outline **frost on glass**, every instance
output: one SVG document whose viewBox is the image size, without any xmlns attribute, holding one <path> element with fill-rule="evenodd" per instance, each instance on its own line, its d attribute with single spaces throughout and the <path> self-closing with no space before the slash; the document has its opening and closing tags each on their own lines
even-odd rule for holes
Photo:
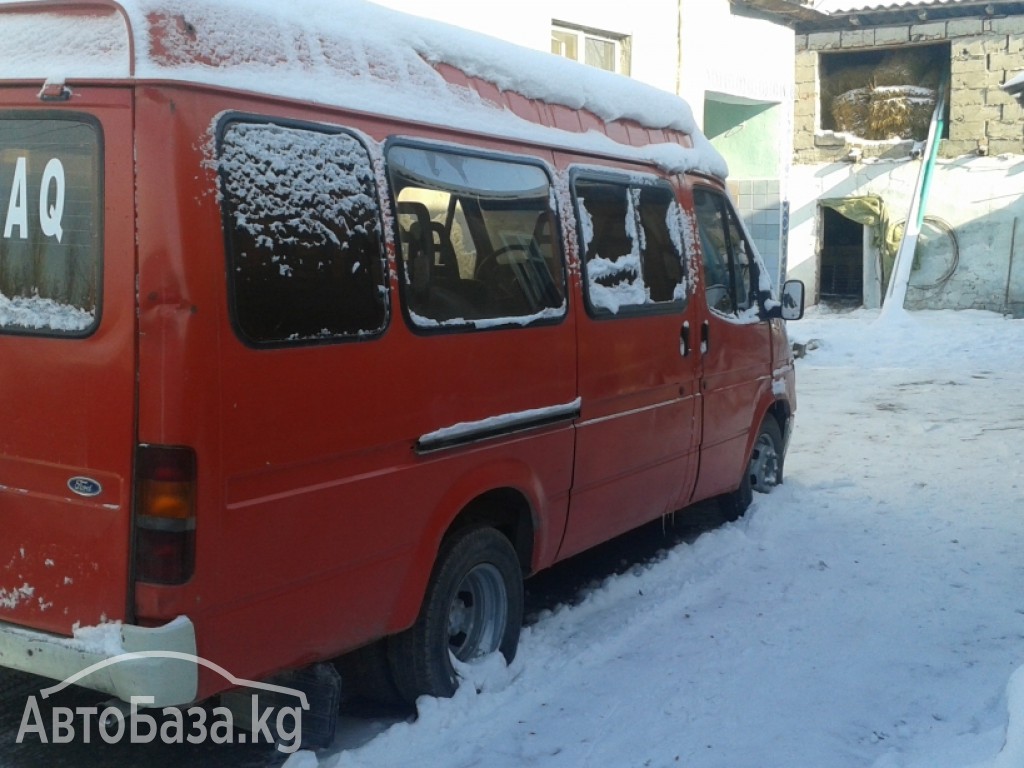
<svg viewBox="0 0 1024 768">
<path fill-rule="evenodd" d="M 75 120 L 0 119 L 0 325 L 0 331 L 80 335 L 94 327 L 98 317 L 101 255 L 101 176 L 98 133 L 93 125 Z"/>
<path fill-rule="evenodd" d="M 679 222 L 679 207 L 669 186 L 579 179 L 574 185 L 578 206 L 578 216 L 589 303 L 593 311 L 617 314 L 625 308 L 686 301 L 685 272 Z"/>
<path fill-rule="evenodd" d="M 367 151 L 358 140 L 347 134 L 255 123 L 232 123 L 226 128 L 221 143 L 219 160 L 233 290 L 232 297 L 237 326 L 246 338 L 257 343 L 324 339 L 371 334 L 381 329 L 386 320 L 380 214 L 372 165 Z"/>
</svg>

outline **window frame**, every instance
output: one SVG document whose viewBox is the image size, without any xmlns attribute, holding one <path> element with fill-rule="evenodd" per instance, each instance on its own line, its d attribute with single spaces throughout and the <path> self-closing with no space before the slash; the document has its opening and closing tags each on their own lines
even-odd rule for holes
<svg viewBox="0 0 1024 768">
<path fill-rule="evenodd" d="M 601 182 L 623 186 L 629 189 L 639 189 L 643 187 L 662 188 L 669 192 L 673 203 L 679 208 L 681 216 L 685 217 L 686 211 L 679 199 L 676 186 L 670 179 L 652 174 L 583 166 L 577 166 L 570 169 L 568 186 L 577 226 L 576 234 L 579 248 L 580 282 L 587 315 L 594 320 L 611 320 L 629 317 L 684 313 L 692 298 L 694 284 L 691 265 L 691 254 L 687 253 L 687 239 L 682 229 L 686 221 L 681 221 L 677 239 L 683 251 L 679 253 L 681 280 L 677 285 L 683 286 L 683 298 L 664 301 L 649 301 L 642 304 L 629 304 L 621 306 L 615 311 L 595 306 L 591 298 L 588 271 L 588 260 L 585 253 L 579 197 L 576 188 L 577 180 Z M 641 276 L 645 287 L 650 291 L 643 270 L 643 253 L 640 254 Z M 641 218 L 637 210 L 635 226 L 642 226 Z"/>
<path fill-rule="evenodd" d="M 723 219 L 723 233 L 726 239 L 728 262 L 726 266 L 729 273 L 729 293 L 733 306 L 732 311 L 726 312 L 707 302 L 708 309 L 720 317 L 732 320 L 739 319 L 756 309 L 758 318 L 764 319 L 768 316 L 764 305 L 765 297 L 760 286 L 760 278 L 763 265 L 753 246 L 752 241 L 743 221 L 726 191 L 708 184 L 695 184 L 693 188 L 694 204 L 694 215 L 701 252 L 701 267 L 703 272 L 705 296 L 710 283 L 708 282 L 707 255 L 704 245 L 699 211 L 696 204 L 696 194 L 700 192 L 712 195 L 716 198 L 716 206 Z M 749 289 L 746 306 L 741 308 L 736 296 L 737 282 L 735 256 L 735 246 L 732 241 L 731 220 L 739 234 L 746 253 L 748 269 Z"/>
<path fill-rule="evenodd" d="M 80 330 L 66 331 L 50 327 L 37 329 L 28 327 L 0 325 L 0 335 L 5 336 L 76 340 L 83 340 L 94 336 L 101 326 L 103 317 L 105 268 L 106 264 L 105 239 L 107 193 L 106 184 L 106 137 L 101 120 L 92 114 L 84 112 L 67 112 L 52 110 L 34 110 L 13 109 L 0 112 L 0 120 L 48 120 L 79 123 L 90 127 L 94 132 L 96 140 L 96 153 L 95 208 L 92 213 L 96 224 L 94 241 L 96 259 L 95 282 L 96 307 L 93 322 L 87 327 Z M 6 227 L 6 208 L 3 214 Z"/>
<path fill-rule="evenodd" d="M 215 164 L 224 243 L 228 311 L 230 323 L 237 338 L 248 347 L 255 349 L 272 349 L 321 346 L 366 342 L 377 339 L 386 333 L 391 323 L 390 272 L 388 261 L 387 234 L 385 220 L 385 201 L 380 184 L 379 167 L 379 156 L 371 139 L 356 129 L 334 124 L 247 112 L 227 112 L 218 119 L 215 134 Z M 221 164 L 222 150 L 226 133 L 235 124 L 258 125 L 332 136 L 343 135 L 355 140 L 364 151 L 371 168 L 373 193 L 371 197 L 376 206 L 376 220 L 379 234 L 378 273 L 374 275 L 382 310 L 379 328 L 358 333 L 345 333 L 332 335 L 277 339 L 260 341 L 249 337 L 240 323 L 237 303 L 236 258 L 232 241 L 234 228 L 231 213 L 225 203 L 226 172 Z"/>
<path fill-rule="evenodd" d="M 552 55 L 564 58 L 605 71 L 627 76 L 631 76 L 631 61 L 632 55 L 631 36 L 627 34 L 617 33 L 611 31 L 598 29 L 552 18 L 550 31 L 553 45 L 555 38 L 555 32 L 575 37 L 576 43 L 577 58 L 573 58 L 562 52 L 551 51 Z M 614 54 L 615 62 L 614 69 L 607 69 L 586 61 L 586 44 L 588 38 L 610 43 L 614 46 Z"/>
<path fill-rule="evenodd" d="M 558 325 L 565 322 L 570 313 L 571 285 L 563 227 L 558 208 L 556 175 L 552 167 L 541 158 L 535 156 L 481 149 L 473 146 L 397 135 L 389 137 L 384 144 L 382 152 L 388 188 L 391 223 L 389 235 L 395 245 L 395 256 L 401 312 L 408 328 L 416 335 L 430 335 L 464 333 L 479 333 Z M 391 151 L 398 146 L 418 151 L 446 154 L 536 168 L 542 172 L 547 180 L 548 204 L 547 210 L 553 224 L 552 247 L 557 249 L 555 261 L 560 268 L 560 276 L 553 276 L 562 296 L 562 307 L 531 315 L 498 315 L 492 318 L 436 320 L 426 317 L 430 324 L 416 321 L 410 299 L 412 288 L 399 230 L 399 195 L 389 159 Z M 509 322 L 499 322 L 507 317 Z"/>
</svg>

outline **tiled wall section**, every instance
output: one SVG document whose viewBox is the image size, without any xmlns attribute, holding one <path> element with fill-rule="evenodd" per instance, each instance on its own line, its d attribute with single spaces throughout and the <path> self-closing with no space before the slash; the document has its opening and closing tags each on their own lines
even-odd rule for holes
<svg viewBox="0 0 1024 768">
<path fill-rule="evenodd" d="M 774 285 L 780 282 L 780 269 L 782 230 L 782 205 L 779 180 L 770 179 L 744 180 L 730 180 L 729 188 L 741 216 L 771 276 Z"/>
</svg>

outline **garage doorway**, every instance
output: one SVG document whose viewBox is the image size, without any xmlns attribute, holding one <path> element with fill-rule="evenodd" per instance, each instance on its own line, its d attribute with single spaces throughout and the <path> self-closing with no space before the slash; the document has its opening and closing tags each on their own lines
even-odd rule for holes
<svg viewBox="0 0 1024 768">
<path fill-rule="evenodd" d="M 864 295 L 865 227 L 830 208 L 822 208 L 822 234 L 821 241 L 819 298 L 822 303 L 842 307 L 858 307 L 864 305 Z"/>
</svg>

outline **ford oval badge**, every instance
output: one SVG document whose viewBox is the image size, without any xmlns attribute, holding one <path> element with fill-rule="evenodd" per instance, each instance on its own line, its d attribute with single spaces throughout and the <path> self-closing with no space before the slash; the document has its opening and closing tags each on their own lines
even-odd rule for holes
<svg viewBox="0 0 1024 768">
<path fill-rule="evenodd" d="M 95 497 L 101 494 L 103 489 L 99 482 L 91 478 L 80 476 L 76 476 L 68 480 L 67 485 L 70 490 L 77 495 L 88 498 Z"/>
</svg>

